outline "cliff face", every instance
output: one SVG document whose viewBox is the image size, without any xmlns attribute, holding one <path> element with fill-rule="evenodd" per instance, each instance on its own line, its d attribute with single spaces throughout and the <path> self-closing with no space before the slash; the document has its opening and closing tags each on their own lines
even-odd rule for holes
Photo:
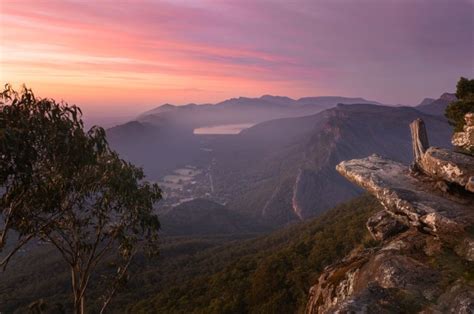
<svg viewBox="0 0 474 314">
<path fill-rule="evenodd" d="M 368 249 L 357 249 L 339 263 L 326 268 L 310 291 L 306 312 L 311 313 L 355 312 L 359 313 L 474 313 L 474 196 L 468 183 L 474 178 L 474 156 L 424 146 L 423 140 L 414 137 L 414 150 L 419 151 L 415 164 L 411 167 L 374 155 L 367 158 L 342 162 L 336 167 L 339 173 L 377 197 L 385 209 L 368 220 L 367 227 L 375 240 L 379 243 L 376 247 Z M 426 135 L 421 129 L 422 138 Z"/>
</svg>

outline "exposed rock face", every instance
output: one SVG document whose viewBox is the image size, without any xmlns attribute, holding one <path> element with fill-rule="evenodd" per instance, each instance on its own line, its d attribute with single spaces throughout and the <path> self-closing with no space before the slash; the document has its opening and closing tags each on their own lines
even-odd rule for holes
<svg viewBox="0 0 474 314">
<path fill-rule="evenodd" d="M 341 262 L 326 268 L 315 286 L 311 287 L 309 300 L 306 313 L 411 313 L 424 310 L 430 313 L 439 311 L 445 313 L 445 308 L 472 308 L 474 304 L 470 298 L 474 291 L 474 286 L 461 279 L 457 285 L 450 285 L 444 281 L 451 279 L 454 265 L 442 265 L 442 267 L 433 267 L 433 264 L 444 262 L 444 252 L 440 249 L 432 256 L 426 255 L 425 250 L 430 244 L 432 236 L 418 232 L 415 228 L 410 230 L 395 237 L 380 248 L 359 250 L 354 252 Z M 456 290 L 460 293 L 457 301 L 453 296 Z M 470 311 L 460 312 L 455 313 L 470 313 Z"/>
<path fill-rule="evenodd" d="M 427 139 L 413 146 L 416 159 L 415 165 L 418 172 L 411 171 L 408 166 L 374 155 L 366 158 L 342 162 L 335 168 L 344 176 L 378 198 L 386 210 L 373 215 L 367 222 L 367 227 L 374 238 L 381 243 L 378 247 L 367 249 L 359 248 L 340 262 L 326 268 L 310 291 L 306 312 L 311 313 L 474 313 L 474 241 L 473 237 L 474 217 L 474 195 L 468 187 L 472 182 L 474 157 L 436 148 L 426 148 Z M 444 192 L 437 188 L 441 183 L 447 187 Z M 456 185 L 464 187 L 468 190 L 459 189 L 450 189 Z"/>
<path fill-rule="evenodd" d="M 452 140 L 453 145 L 458 147 L 463 150 L 470 152 L 474 152 L 474 113 L 468 113 L 465 117 L 466 124 L 465 125 L 462 132 L 458 132 L 453 135 Z"/>
<path fill-rule="evenodd" d="M 435 147 L 429 147 L 428 137 L 424 123 L 421 119 L 417 119 L 410 124 L 414 161 L 412 168 L 417 171 L 421 171 L 431 177 L 459 185 L 465 188 L 470 192 L 474 192 L 474 187 L 472 183 L 474 180 L 474 159 L 469 155 Z M 453 143 L 457 143 L 461 149 L 469 153 L 474 145 L 474 114 L 468 113 L 465 118 L 466 121 L 465 132 L 456 133 L 453 137 Z M 460 144 L 456 142 L 460 137 L 469 139 Z M 447 185 L 439 184 L 439 187 L 446 192 L 448 189 Z M 470 137 L 472 137 L 472 142 L 468 142 Z"/>
<path fill-rule="evenodd" d="M 467 314 L 474 313 L 474 289 L 462 280 L 458 280 L 448 288 L 444 294 L 439 298 L 439 305 L 436 309 L 441 313 L 460 313 Z"/>
<path fill-rule="evenodd" d="M 470 199 L 466 205 L 466 200 L 453 197 L 449 199 L 440 193 L 435 192 L 432 182 L 428 182 L 428 178 L 411 176 L 408 166 L 374 155 L 366 158 L 342 162 L 336 168 L 339 172 L 377 197 L 387 210 L 400 221 L 408 225 L 419 227 L 434 234 L 442 232 L 447 233 L 461 232 L 465 226 L 473 224 L 474 214 L 472 210 L 474 203 Z"/>
<path fill-rule="evenodd" d="M 381 211 L 370 217 L 366 224 L 369 231 L 374 239 L 378 241 L 382 241 L 387 239 L 405 230 L 407 226 L 403 224 L 392 216 L 386 211 Z"/>
<path fill-rule="evenodd" d="M 474 192 L 474 189 L 468 183 L 472 182 L 472 178 L 474 178 L 474 159 L 467 155 L 434 147 L 430 147 L 423 156 L 420 162 L 423 171 L 430 176 L 435 178 L 444 180 L 451 183 L 455 183 L 464 187 L 469 191 Z"/>
</svg>

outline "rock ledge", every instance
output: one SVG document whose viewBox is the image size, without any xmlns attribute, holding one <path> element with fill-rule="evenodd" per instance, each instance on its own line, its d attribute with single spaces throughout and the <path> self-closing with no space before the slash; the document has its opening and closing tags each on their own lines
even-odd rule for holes
<svg viewBox="0 0 474 314">
<path fill-rule="evenodd" d="M 412 167 L 374 155 L 365 158 L 341 162 L 336 168 L 338 172 L 376 197 L 386 209 L 368 218 L 367 227 L 373 238 L 379 242 L 378 246 L 370 249 L 358 248 L 340 262 L 326 268 L 310 291 L 305 313 L 474 313 L 474 192 L 474 156 L 429 146 L 423 121 L 415 120 L 411 125 L 415 161 Z"/>
</svg>

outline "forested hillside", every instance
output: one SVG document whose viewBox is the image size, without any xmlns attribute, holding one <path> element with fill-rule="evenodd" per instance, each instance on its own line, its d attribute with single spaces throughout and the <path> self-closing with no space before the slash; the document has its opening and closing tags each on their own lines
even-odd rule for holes
<svg viewBox="0 0 474 314">
<path fill-rule="evenodd" d="M 178 237 L 162 238 L 161 257 L 152 261 L 140 258 L 134 264 L 128 285 L 117 296 L 111 306 L 114 312 L 146 313 L 183 312 L 219 313 L 245 311 L 259 313 L 284 309 L 285 313 L 301 310 L 305 304 L 309 287 L 325 267 L 346 254 L 355 247 L 363 245 L 374 245 L 364 225 L 369 215 L 381 207 L 372 197 L 364 196 L 330 210 L 320 217 L 307 222 L 295 224 L 266 236 L 257 237 L 251 234 L 194 238 Z M 29 255 L 19 255 L 7 272 L 3 274 L 0 283 L 0 307 L 8 313 L 16 309 L 19 314 L 32 302 L 42 298 L 51 304 L 58 303 L 68 307 L 69 275 L 61 265 L 60 257 L 47 245 L 30 249 Z M 92 288 L 89 297 L 92 305 L 97 292 Z M 102 271 L 107 269 L 103 264 Z"/>
<path fill-rule="evenodd" d="M 341 258 L 354 248 L 360 246 L 370 246 L 375 244 L 368 234 L 365 223 L 370 214 L 380 209 L 380 205 L 371 197 L 364 196 L 330 210 L 319 218 L 294 225 L 264 237 L 235 243 L 226 247 L 220 247 L 197 254 L 177 268 L 178 272 L 172 275 L 175 279 L 166 284 L 156 296 L 139 302 L 128 308 L 131 313 L 287 313 L 300 312 L 305 308 L 309 288 L 324 267 Z M 192 280 L 182 275 L 194 268 L 200 270 Z"/>
</svg>

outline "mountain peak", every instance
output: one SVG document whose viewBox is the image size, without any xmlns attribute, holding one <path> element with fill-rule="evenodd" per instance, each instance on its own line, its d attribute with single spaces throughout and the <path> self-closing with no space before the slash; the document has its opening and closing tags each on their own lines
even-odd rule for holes
<svg viewBox="0 0 474 314">
<path fill-rule="evenodd" d="M 437 99 L 432 101 L 428 101 L 432 99 L 426 98 L 418 105 L 416 109 L 429 114 L 438 115 L 443 116 L 446 108 L 451 102 L 456 100 L 457 99 L 455 95 L 455 94 L 445 92 Z"/>
<path fill-rule="evenodd" d="M 272 95 L 266 94 L 261 96 L 260 99 L 267 100 L 271 100 L 276 101 L 280 100 L 289 101 L 295 101 L 292 98 L 285 96 Z"/>
<path fill-rule="evenodd" d="M 166 103 L 162 105 L 157 108 L 166 109 L 171 109 L 176 107 L 177 106 L 167 103 Z"/>
<path fill-rule="evenodd" d="M 455 94 L 454 93 L 450 93 L 446 92 L 447 93 L 443 93 L 439 98 L 440 99 L 448 101 L 453 101 L 457 100 L 457 98 Z"/>
<path fill-rule="evenodd" d="M 429 98 L 425 98 L 416 106 L 425 106 L 430 104 L 434 102 L 437 99 Z"/>
</svg>

